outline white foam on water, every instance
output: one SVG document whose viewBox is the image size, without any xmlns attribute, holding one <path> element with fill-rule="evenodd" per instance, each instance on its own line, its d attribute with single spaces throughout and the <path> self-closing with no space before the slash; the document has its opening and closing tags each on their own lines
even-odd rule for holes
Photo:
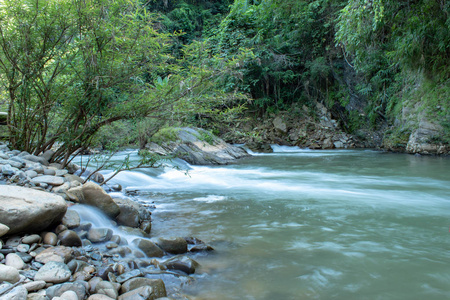
<svg viewBox="0 0 450 300">
<path fill-rule="evenodd" d="M 208 203 L 212 203 L 226 200 L 228 198 L 225 196 L 213 195 L 209 195 L 205 197 L 199 197 L 192 199 L 195 201 L 203 202 Z"/>
</svg>

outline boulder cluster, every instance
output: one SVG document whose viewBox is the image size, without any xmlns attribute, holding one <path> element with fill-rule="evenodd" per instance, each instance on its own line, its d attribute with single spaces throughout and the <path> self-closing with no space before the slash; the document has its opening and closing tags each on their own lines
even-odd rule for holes
<svg viewBox="0 0 450 300">
<path fill-rule="evenodd" d="M 151 237 L 151 217 L 150 206 L 125 197 L 113 198 L 94 182 L 83 183 L 83 179 L 71 173 L 77 171 L 61 170 L 54 164 L 49 164 L 45 156 L 36 156 L 17 151 L 10 151 L 4 144 L 0 146 L 0 299 L 35 300 L 59 299 L 70 300 L 110 300 L 169 299 L 166 282 L 169 280 L 171 286 L 169 296 L 175 295 L 179 289 L 176 284 L 182 285 L 182 280 L 189 281 L 190 275 L 195 273 L 199 265 L 189 254 L 195 252 L 212 250 L 212 248 L 196 238 L 170 237 Z M 100 224 L 84 221 L 82 215 L 83 210 L 90 214 L 104 215 L 107 221 Z M 170 278 L 177 278 L 175 284 Z"/>
</svg>

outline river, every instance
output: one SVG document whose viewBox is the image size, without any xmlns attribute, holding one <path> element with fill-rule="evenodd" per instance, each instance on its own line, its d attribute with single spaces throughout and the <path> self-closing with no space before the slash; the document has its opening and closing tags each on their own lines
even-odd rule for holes
<svg viewBox="0 0 450 300">
<path fill-rule="evenodd" d="M 227 166 L 180 166 L 189 169 L 188 174 L 171 168 L 120 173 L 114 180 L 130 190 L 139 190 L 138 200 L 154 204 L 152 236 L 195 236 L 211 244 L 216 250 L 214 254 L 194 256 L 202 267 L 194 283 L 184 286 L 183 291 L 193 299 L 382 299 L 450 299 L 450 160 L 446 158 L 387 153 L 369 150 L 305 150 L 294 147 L 274 146 L 275 154 L 256 154 L 252 157 Z"/>
</svg>

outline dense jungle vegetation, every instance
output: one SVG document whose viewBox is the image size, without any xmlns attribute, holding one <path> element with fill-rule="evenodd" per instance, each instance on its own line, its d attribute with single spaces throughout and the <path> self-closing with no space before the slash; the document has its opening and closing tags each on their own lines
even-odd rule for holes
<svg viewBox="0 0 450 300">
<path fill-rule="evenodd" d="M 450 131 L 449 107 L 450 91 L 450 3 L 445 0 L 308 0 L 221 0 L 151 0 L 147 1 L 123 0 L 108 1 L 104 0 L 4 0 L 0 7 L 0 66 L 2 89 L 0 108 L 8 112 L 9 139 L 13 147 L 38 154 L 58 143 L 60 147 L 53 159 L 67 163 L 71 154 L 98 143 L 107 146 L 121 137 L 120 143 L 144 143 L 162 126 L 188 124 L 203 127 L 218 133 L 225 127 L 231 128 L 235 119 L 250 113 L 263 117 L 281 111 L 289 111 L 296 107 L 314 107 L 315 102 L 324 103 L 345 131 L 352 133 L 360 127 L 369 127 L 375 130 L 382 125 L 402 122 L 404 107 L 411 107 L 413 114 L 424 113 Z M 417 125 L 412 121 L 393 130 L 392 136 L 400 136 Z M 450 137 L 444 134 L 436 139 L 448 145 Z"/>
</svg>

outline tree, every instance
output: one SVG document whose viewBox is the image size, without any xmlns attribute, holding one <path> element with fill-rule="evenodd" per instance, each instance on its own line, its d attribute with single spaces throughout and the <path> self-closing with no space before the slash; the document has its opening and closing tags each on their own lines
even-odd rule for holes
<svg viewBox="0 0 450 300">
<path fill-rule="evenodd" d="M 38 154 L 57 146 L 52 159 L 66 165 L 76 153 L 90 146 L 99 130 L 103 127 L 120 120 L 132 120 L 136 122 L 149 117 L 162 120 L 159 126 L 168 120 L 186 119 L 186 115 L 211 115 L 215 107 L 224 108 L 226 101 L 244 97 L 232 91 L 226 95 L 222 85 L 215 85 L 221 76 L 233 71 L 240 58 L 232 56 L 218 59 L 204 55 L 201 43 L 186 49 L 180 61 L 175 61 L 168 53 L 172 35 L 158 32 L 152 16 L 138 1 L 119 0 L 115 1 L 93 0 L 62 1 L 58 0 L 5 0 L 0 8 L 0 45 L 3 51 L 0 55 L 1 82 L 8 91 L 8 124 L 12 147 Z M 213 112 L 222 115 L 223 110 Z"/>
<path fill-rule="evenodd" d="M 92 138 L 100 128 L 117 120 L 146 116 L 157 107 L 157 103 L 149 101 L 149 86 L 141 79 L 144 73 L 151 74 L 164 68 L 163 64 L 167 59 L 166 48 L 169 36 L 158 33 L 152 26 L 151 16 L 136 2 L 123 0 L 115 1 L 90 1 L 19 0 L 19 2 L 6 0 L 0 8 L 0 44 L 2 51 L 0 58 L 1 79 L 9 94 L 8 125 L 12 147 L 38 154 L 59 143 L 58 149 L 53 158 L 66 164 L 71 154 L 80 149 L 88 146 Z"/>
</svg>

